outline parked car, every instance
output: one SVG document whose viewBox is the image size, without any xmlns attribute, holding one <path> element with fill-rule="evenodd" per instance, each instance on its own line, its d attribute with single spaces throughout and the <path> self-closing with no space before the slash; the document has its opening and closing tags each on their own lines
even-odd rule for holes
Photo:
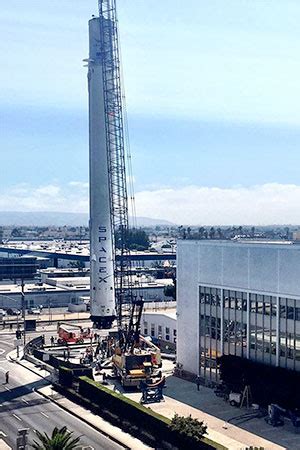
<svg viewBox="0 0 300 450">
<path fill-rule="evenodd" d="M 38 308 L 31 308 L 29 309 L 28 310 L 28 314 L 39 315 L 41 314 L 41 310 Z"/>
<path fill-rule="evenodd" d="M 21 313 L 21 311 L 15 308 L 8 308 L 6 311 L 7 315 L 20 315 Z"/>
<path fill-rule="evenodd" d="M 7 313 L 6 312 L 4 309 L 0 309 L 0 316 L 6 316 Z"/>
</svg>

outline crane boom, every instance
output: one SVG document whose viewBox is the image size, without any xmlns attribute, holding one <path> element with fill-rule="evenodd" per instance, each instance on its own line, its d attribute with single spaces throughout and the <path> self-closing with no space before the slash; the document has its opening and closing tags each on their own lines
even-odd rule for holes
<svg viewBox="0 0 300 450">
<path fill-rule="evenodd" d="M 126 178 L 125 149 L 123 111 L 120 58 L 116 4 L 116 0 L 99 0 L 100 34 L 100 38 L 102 46 L 102 55 L 103 87 L 105 106 L 107 153 L 108 151 L 108 168 L 110 192 L 111 218 L 114 240 L 114 254 L 119 251 L 119 264 L 114 257 L 115 264 L 114 273 L 116 296 L 117 319 L 119 328 L 123 328 L 123 306 L 125 302 L 130 302 L 132 295 L 128 269 L 129 261 L 127 257 L 129 252 L 128 245 L 128 231 L 129 227 L 128 218 L 128 202 Z"/>
</svg>

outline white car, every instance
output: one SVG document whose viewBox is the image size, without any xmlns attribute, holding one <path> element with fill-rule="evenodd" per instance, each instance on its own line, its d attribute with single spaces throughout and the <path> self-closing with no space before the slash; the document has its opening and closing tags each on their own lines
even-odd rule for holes
<svg viewBox="0 0 300 450">
<path fill-rule="evenodd" d="M 7 314 L 5 310 L 1 309 L 0 310 L 0 316 L 6 316 L 6 314 Z"/>
<path fill-rule="evenodd" d="M 28 310 L 28 314 L 40 315 L 41 314 L 41 310 L 38 308 L 31 308 Z"/>
</svg>

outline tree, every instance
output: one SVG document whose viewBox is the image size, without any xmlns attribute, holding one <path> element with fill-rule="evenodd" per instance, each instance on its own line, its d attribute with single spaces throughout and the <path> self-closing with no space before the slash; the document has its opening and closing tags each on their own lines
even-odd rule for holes
<svg viewBox="0 0 300 450">
<path fill-rule="evenodd" d="M 209 235 L 210 239 L 214 239 L 215 237 L 215 231 L 214 227 L 211 227 L 209 233 Z"/>
<path fill-rule="evenodd" d="M 78 260 L 76 261 L 71 261 L 68 265 L 69 267 L 74 268 L 81 270 L 82 270 L 86 267 L 85 266 L 84 262 Z"/>
<path fill-rule="evenodd" d="M 218 235 L 218 239 L 223 239 L 224 236 L 223 235 L 222 229 L 219 227 L 220 228 L 216 228 L 218 229 L 216 230 Z"/>
<path fill-rule="evenodd" d="M 22 232 L 20 228 L 13 228 L 11 232 L 11 236 L 14 237 L 20 237 L 22 236 Z"/>
<path fill-rule="evenodd" d="M 127 236 L 127 240 L 129 249 L 134 250 L 142 251 L 148 249 L 150 244 L 149 237 L 147 233 L 144 230 L 140 229 L 133 228 L 128 230 Z M 121 248 L 121 240 L 122 236 L 120 231 L 117 231 L 115 234 L 116 243 L 118 248 Z"/>
<path fill-rule="evenodd" d="M 171 430 L 177 432 L 184 437 L 195 442 L 200 442 L 205 434 L 207 434 L 207 427 L 203 422 L 193 418 L 190 414 L 188 417 L 180 416 L 177 414 L 175 414 L 171 421 L 170 426 Z"/>
<path fill-rule="evenodd" d="M 202 226 L 198 229 L 199 239 L 203 239 L 205 230 L 206 229 Z"/>
<path fill-rule="evenodd" d="M 165 286 L 164 291 L 164 295 L 167 297 L 172 297 L 175 301 L 176 299 L 176 283 L 174 282 L 173 284 Z"/>
<path fill-rule="evenodd" d="M 76 448 L 80 440 L 80 437 L 73 438 L 73 432 L 69 432 L 66 426 L 64 426 L 60 429 L 55 427 L 50 438 L 46 433 L 42 433 L 38 431 L 36 433 L 40 443 L 34 440 L 34 442 L 32 446 L 34 450 L 72 450 Z"/>
</svg>

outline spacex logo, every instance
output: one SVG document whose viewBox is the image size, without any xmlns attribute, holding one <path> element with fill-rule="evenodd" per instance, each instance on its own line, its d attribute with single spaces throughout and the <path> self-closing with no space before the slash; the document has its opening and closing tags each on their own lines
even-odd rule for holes
<svg viewBox="0 0 300 450">
<path fill-rule="evenodd" d="M 98 279 L 99 283 L 107 283 L 107 276 L 104 276 L 104 274 L 107 274 L 107 255 L 106 257 L 107 251 L 105 247 L 105 246 L 107 239 L 107 228 L 104 226 L 99 226 L 98 229 L 98 255 L 99 253 L 98 261 L 100 265 L 99 264 L 98 273 Z"/>
</svg>

